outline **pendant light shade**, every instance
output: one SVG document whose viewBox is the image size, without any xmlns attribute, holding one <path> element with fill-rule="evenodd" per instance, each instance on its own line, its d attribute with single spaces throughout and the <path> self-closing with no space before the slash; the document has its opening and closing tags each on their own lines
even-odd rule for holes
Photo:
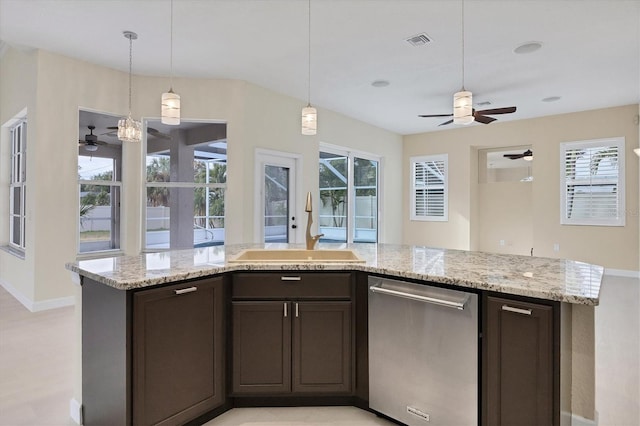
<svg viewBox="0 0 640 426">
<path fill-rule="evenodd" d="M 311 0 L 308 0 L 308 102 L 307 106 L 302 109 L 301 124 L 301 131 L 302 135 L 317 135 L 317 110 L 310 105 L 311 70 Z"/>
<path fill-rule="evenodd" d="M 126 142 L 140 142 L 142 139 L 142 129 L 141 122 L 133 119 L 130 112 L 127 118 L 121 118 L 118 122 L 118 130 L 117 135 L 119 140 Z"/>
<path fill-rule="evenodd" d="M 132 86 L 131 82 L 132 78 L 132 41 L 138 38 L 136 33 L 129 31 L 124 31 L 123 33 L 125 38 L 129 39 L 129 113 L 127 117 L 119 120 L 118 125 L 118 131 L 117 133 L 118 139 L 124 142 L 140 142 L 142 139 L 141 122 L 133 119 L 131 112 L 131 100 Z"/>
<path fill-rule="evenodd" d="M 161 123 L 169 125 L 180 125 L 180 95 L 176 94 L 171 89 L 167 92 L 162 94 L 161 119 Z"/>
<path fill-rule="evenodd" d="M 453 107 L 453 115 L 454 113 L 453 121 L 455 124 L 464 125 L 472 123 L 474 120 L 472 102 L 472 92 L 463 90 L 454 94 Z"/>
<path fill-rule="evenodd" d="M 309 105 L 302 109 L 302 119 L 301 123 L 302 129 L 302 135 L 316 135 L 317 131 L 317 112 L 315 108 Z"/>
<path fill-rule="evenodd" d="M 172 85 L 173 87 L 173 0 L 169 2 L 171 6 L 170 21 L 170 70 L 171 86 L 168 92 L 162 93 L 161 104 L 161 123 L 168 125 L 180 125 L 180 96 L 173 92 Z"/>
</svg>

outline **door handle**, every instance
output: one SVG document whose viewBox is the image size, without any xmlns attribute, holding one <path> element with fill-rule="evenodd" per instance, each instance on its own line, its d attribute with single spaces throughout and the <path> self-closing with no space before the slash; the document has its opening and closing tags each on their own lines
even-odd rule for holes
<svg viewBox="0 0 640 426">
<path fill-rule="evenodd" d="M 292 224 L 291 227 L 293 229 L 297 229 L 297 225 L 296 224 Z"/>
<path fill-rule="evenodd" d="M 174 291 L 175 294 L 178 295 L 189 293 L 197 291 L 197 287 L 193 286 L 194 287 L 191 287 L 175 290 Z"/>
<path fill-rule="evenodd" d="M 288 306 L 287 302 L 284 302 L 284 317 L 286 318 L 288 315 L 288 311 L 287 304 Z"/>
</svg>

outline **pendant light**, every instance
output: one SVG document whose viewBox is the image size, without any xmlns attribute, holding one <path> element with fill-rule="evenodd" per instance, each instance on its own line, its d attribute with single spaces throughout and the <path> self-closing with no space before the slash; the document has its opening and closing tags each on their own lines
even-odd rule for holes
<svg viewBox="0 0 640 426">
<path fill-rule="evenodd" d="M 316 135 L 317 131 L 317 112 L 315 108 L 310 105 L 311 68 L 311 0 L 308 0 L 308 102 L 307 106 L 302 109 L 301 125 L 302 127 L 302 135 Z"/>
<path fill-rule="evenodd" d="M 171 8 L 170 31 L 170 84 L 170 88 L 168 92 L 162 94 L 161 105 L 161 123 L 169 125 L 180 125 L 180 96 L 173 92 L 172 85 L 173 87 L 173 0 L 170 0 Z"/>
<path fill-rule="evenodd" d="M 124 31 L 123 33 L 125 38 L 129 39 L 129 112 L 128 117 L 120 119 L 118 122 L 118 131 L 117 133 L 118 139 L 124 142 L 140 142 L 142 138 L 141 126 L 141 122 L 133 119 L 131 115 L 131 107 L 132 91 L 131 87 L 132 75 L 132 41 L 137 39 L 138 37 L 136 33 L 129 31 Z"/>
<path fill-rule="evenodd" d="M 458 92 L 454 94 L 453 103 L 453 121 L 455 124 L 466 125 L 474 122 L 473 109 L 472 92 L 465 90 L 464 85 L 464 0 L 462 0 L 462 68 L 462 89 Z"/>
</svg>

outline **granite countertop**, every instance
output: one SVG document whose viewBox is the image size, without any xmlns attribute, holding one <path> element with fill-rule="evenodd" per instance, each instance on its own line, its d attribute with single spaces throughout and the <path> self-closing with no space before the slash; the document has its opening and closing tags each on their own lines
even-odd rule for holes
<svg viewBox="0 0 640 426">
<path fill-rule="evenodd" d="M 366 263 L 229 263 L 228 260 L 243 250 L 253 248 L 268 248 L 275 249 L 292 248 L 305 249 L 302 244 L 241 244 L 190 249 L 86 260 L 66 264 L 67 269 L 104 284 L 123 290 L 140 288 L 233 271 L 332 271 L 341 270 L 360 271 L 400 278 L 408 278 L 518 295 L 585 305 L 598 305 L 600 288 L 604 270 L 601 266 L 570 260 L 488 253 L 404 245 L 380 244 L 336 244 L 320 243 L 317 249 L 352 249 Z"/>
</svg>

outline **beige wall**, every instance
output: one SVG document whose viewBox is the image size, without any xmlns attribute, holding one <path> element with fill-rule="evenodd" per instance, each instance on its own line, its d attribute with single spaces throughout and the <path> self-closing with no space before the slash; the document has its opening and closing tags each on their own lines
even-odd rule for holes
<svg viewBox="0 0 640 426">
<path fill-rule="evenodd" d="M 9 49 L 0 63 L 0 125 L 3 125 L 20 113 L 26 108 L 29 116 L 33 117 L 37 116 L 36 101 L 38 70 L 38 53 L 34 51 L 28 51 L 20 52 Z M 0 284 L 8 288 L 15 295 L 22 296 L 22 303 L 35 300 L 34 274 L 35 264 L 34 232 L 27 232 L 26 237 L 26 247 L 25 258 L 21 259 L 4 251 L 0 251 Z M 0 200 L 0 216 L 3 224 L 7 224 L 9 211 L 9 193 L 8 188 L 10 176 L 9 156 L 10 152 L 9 127 L 2 127 L 0 135 Z M 35 192 L 27 190 L 27 208 L 26 212 L 27 222 L 27 227 L 31 228 L 34 222 L 35 203 L 37 199 Z M 30 150 L 37 137 L 37 129 L 28 128 L 27 146 Z M 0 239 L 5 245 L 9 238 L 9 227 L 5 225 L 0 228 Z M 36 164 L 34 158 L 27 157 L 27 170 L 31 170 Z"/>
<path fill-rule="evenodd" d="M 403 226 L 404 243 L 420 244 L 451 248 L 499 251 L 497 242 L 502 239 L 516 241 L 520 226 L 531 226 L 534 250 L 537 256 L 568 258 L 602 265 L 612 269 L 638 270 L 639 246 L 638 231 L 638 161 L 632 150 L 638 146 L 638 128 L 634 121 L 638 111 L 638 104 L 620 107 L 508 122 L 455 128 L 451 130 L 404 136 L 404 172 L 403 185 L 404 201 Z M 560 180 L 559 143 L 564 142 L 624 136 L 626 145 L 626 227 L 560 226 Z M 479 187 L 477 183 L 477 149 L 482 148 L 531 144 L 534 153 L 533 170 L 534 180 L 531 184 L 531 211 L 527 215 L 519 201 L 501 192 Z M 417 222 L 409 220 L 409 161 L 410 156 L 449 153 L 449 222 Z M 499 206 L 514 213 L 505 223 L 505 217 L 509 212 L 499 215 L 488 214 L 499 211 Z M 522 215 L 523 223 L 516 221 L 514 215 Z M 514 252 L 525 248 L 514 243 Z M 552 249 L 556 242 L 561 249 L 557 252 Z"/>
</svg>

